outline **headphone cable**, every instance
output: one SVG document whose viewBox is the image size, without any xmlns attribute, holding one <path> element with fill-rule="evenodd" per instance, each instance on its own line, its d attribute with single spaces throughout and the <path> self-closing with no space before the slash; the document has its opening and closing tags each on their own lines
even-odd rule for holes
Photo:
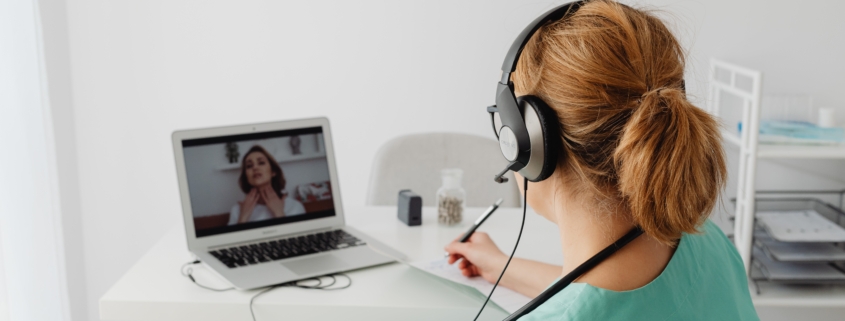
<svg viewBox="0 0 845 321">
<path fill-rule="evenodd" d="M 523 188 L 524 186 L 523 199 L 523 212 L 522 221 L 517 239 L 514 245 L 512 252 L 509 257 L 503 269 L 494 285 L 481 308 L 473 320 L 476 321 L 479 317 L 484 309 L 491 298 L 495 290 L 502 278 L 517 249 L 523 230 L 526 216 L 527 204 L 527 199 L 528 179 L 524 177 L 524 181 Z"/>
</svg>

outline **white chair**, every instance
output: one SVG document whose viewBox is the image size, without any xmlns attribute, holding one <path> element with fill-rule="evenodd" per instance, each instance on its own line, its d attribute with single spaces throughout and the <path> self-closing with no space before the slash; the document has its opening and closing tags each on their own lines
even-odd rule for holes
<svg viewBox="0 0 845 321">
<path fill-rule="evenodd" d="M 396 205 L 398 192 L 404 189 L 410 189 L 422 197 L 424 206 L 435 206 L 435 193 L 442 184 L 440 170 L 446 168 L 459 168 L 463 170 L 462 186 L 467 192 L 466 207 L 487 207 L 499 198 L 503 198 L 502 206 L 515 207 L 521 206 L 521 197 L 512 173 L 508 173 L 509 183 L 499 184 L 493 181 L 494 175 L 503 170 L 507 163 L 501 153 L 497 141 L 479 136 L 455 133 L 427 133 L 402 136 L 388 141 L 379 150 L 373 163 L 366 201 L 366 205 Z"/>
</svg>

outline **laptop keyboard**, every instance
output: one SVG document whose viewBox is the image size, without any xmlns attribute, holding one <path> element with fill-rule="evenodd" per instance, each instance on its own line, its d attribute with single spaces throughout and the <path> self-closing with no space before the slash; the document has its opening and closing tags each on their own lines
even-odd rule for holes
<svg viewBox="0 0 845 321">
<path fill-rule="evenodd" d="M 233 268 L 311 254 L 367 244 L 342 230 L 329 231 L 276 240 L 266 241 L 211 251 L 208 252 L 230 268 Z"/>
</svg>

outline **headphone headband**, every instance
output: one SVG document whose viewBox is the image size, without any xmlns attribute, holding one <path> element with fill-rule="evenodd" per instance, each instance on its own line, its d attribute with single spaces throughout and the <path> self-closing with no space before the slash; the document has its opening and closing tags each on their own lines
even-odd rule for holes
<svg viewBox="0 0 845 321">
<path fill-rule="evenodd" d="M 584 1 L 576 1 L 561 5 L 547 12 L 530 23 L 518 36 L 512 44 L 506 56 L 502 66 L 502 84 L 508 84 L 510 73 L 514 71 L 520 56 L 527 42 L 540 27 L 551 21 L 559 20 L 569 14 L 578 10 Z"/>
<path fill-rule="evenodd" d="M 531 181 L 537 182 L 544 179 L 553 172 L 554 168 L 551 163 L 555 161 L 551 155 L 557 152 L 544 147 L 551 141 L 560 137 L 545 137 L 556 131 L 557 125 L 552 124 L 552 117 L 536 120 L 544 114 L 552 114 L 546 104 L 539 99 L 519 99 L 515 96 L 513 84 L 510 80 L 510 75 L 515 69 L 520 56 L 526 44 L 536 31 L 548 22 L 562 19 L 573 12 L 580 8 L 586 1 L 576 1 L 558 6 L 535 19 L 523 30 L 512 44 L 505 58 L 502 68 L 502 80 L 497 84 L 496 99 L 496 104 L 487 109 L 493 115 L 498 112 L 502 127 L 496 128 L 494 115 L 494 127 L 503 156 L 509 161 L 509 165 L 504 170 L 494 177 L 495 182 L 503 183 L 508 179 L 501 177 L 508 171 L 520 172 Z M 538 108 L 542 110 L 534 113 L 531 128 L 527 127 L 526 119 L 520 104 L 525 104 L 536 110 Z M 550 144 L 557 149 L 557 144 Z"/>
</svg>

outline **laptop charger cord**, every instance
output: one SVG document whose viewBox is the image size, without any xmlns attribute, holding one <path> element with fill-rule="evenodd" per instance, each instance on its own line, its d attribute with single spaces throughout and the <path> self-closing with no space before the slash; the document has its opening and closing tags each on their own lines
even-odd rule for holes
<svg viewBox="0 0 845 321">
<path fill-rule="evenodd" d="M 261 295 L 279 287 L 296 287 L 305 289 L 326 290 L 335 290 L 346 289 L 352 285 L 352 281 L 350 277 L 343 273 L 335 273 L 316 277 L 269 286 L 252 296 L 249 303 L 250 312 L 253 320 L 256 321 L 254 314 L 253 305 L 254 300 Z M 481 308 L 479 310 L 474 320 L 477 320 L 486 306 L 505 272 L 515 253 L 522 235 L 524 226 L 527 207 L 527 198 L 528 180 L 524 179 L 523 208 L 523 216 L 518 236 L 513 249 L 503 269 Z M 196 258 L 194 261 L 188 262 L 183 265 L 180 271 L 182 275 L 189 278 L 193 283 L 202 288 L 213 291 L 220 292 L 228 291 L 234 289 L 234 287 L 219 289 L 206 286 L 198 283 L 192 274 L 193 270 L 191 266 L 202 262 Z M 342 276 L 348 279 L 348 283 L 341 287 L 331 287 L 337 283 L 336 276 Z M 323 285 L 322 277 L 327 277 L 332 279 L 331 283 Z M 316 285 L 299 284 L 304 281 L 317 281 Z"/>
<path fill-rule="evenodd" d="M 279 287 L 296 287 L 305 289 L 326 290 L 335 290 L 346 289 L 352 285 L 352 281 L 350 277 L 343 273 L 335 273 L 316 277 L 269 286 L 252 296 L 249 303 L 250 312 L 253 320 L 256 321 L 254 314 L 253 305 L 254 300 L 261 295 Z M 474 320 L 477 320 L 486 306 L 504 274 L 515 253 L 522 235 L 524 226 L 527 207 L 527 198 L 528 180 L 524 179 L 523 208 L 523 216 L 518 236 L 513 249 L 503 269 L 481 308 L 479 310 Z M 193 270 L 191 266 L 202 262 L 197 259 L 187 263 L 182 266 L 181 271 L 182 275 L 189 278 L 193 283 L 202 288 L 213 291 L 220 292 L 228 291 L 234 289 L 234 287 L 219 289 L 206 286 L 198 283 L 192 274 Z M 349 280 L 347 284 L 341 287 L 331 287 L 337 283 L 336 276 L 342 276 Z M 323 285 L 322 277 L 327 277 L 332 279 L 331 283 Z M 304 281 L 317 281 L 316 285 L 299 284 Z"/>
<path fill-rule="evenodd" d="M 193 283 L 202 288 L 213 291 L 220 292 L 228 291 L 235 289 L 232 287 L 222 289 L 214 288 L 207 286 L 203 285 L 196 281 L 192 274 L 194 269 L 190 266 L 201 263 L 201 260 L 196 260 L 184 264 L 180 270 L 182 275 L 189 278 Z"/>
<path fill-rule="evenodd" d="M 334 273 L 321 276 L 313 277 L 296 281 L 292 281 L 267 287 L 251 297 L 249 304 L 250 312 L 253 320 L 256 321 L 253 308 L 253 302 L 257 297 L 278 287 L 295 287 L 304 289 L 323 290 L 327 291 L 338 290 L 349 288 L 352 284 L 352 280 L 346 273 Z M 222 292 L 236 289 L 232 287 L 222 289 L 214 288 L 200 284 L 192 275 L 194 269 L 190 266 L 201 263 L 200 259 L 183 264 L 183 265 L 180 271 L 182 275 L 190 279 L 193 283 L 202 288 L 213 291 Z M 337 276 L 344 276 L 348 281 L 346 285 L 338 287 L 333 287 L 337 282 Z M 322 278 L 331 278 L 331 282 L 327 284 L 323 284 Z M 305 282 L 307 281 L 316 281 L 318 284 L 302 284 L 299 282 Z"/>
</svg>

